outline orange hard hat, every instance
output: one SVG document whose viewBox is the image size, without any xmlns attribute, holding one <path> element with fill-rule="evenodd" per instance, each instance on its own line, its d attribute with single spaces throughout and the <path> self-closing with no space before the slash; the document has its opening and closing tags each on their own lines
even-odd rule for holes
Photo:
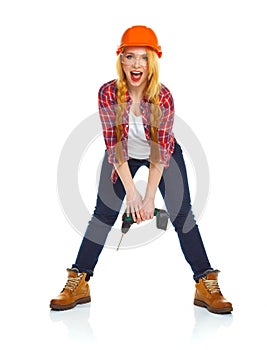
<svg viewBox="0 0 267 350">
<path fill-rule="evenodd" d="M 116 52 L 118 56 L 121 52 L 122 52 L 123 48 L 129 46 L 142 46 L 149 47 L 155 50 L 159 58 L 163 55 L 162 54 L 161 48 L 158 44 L 158 40 L 156 35 L 152 29 L 145 26 L 138 25 L 127 29 L 124 33 L 121 39 L 121 43 Z"/>
</svg>

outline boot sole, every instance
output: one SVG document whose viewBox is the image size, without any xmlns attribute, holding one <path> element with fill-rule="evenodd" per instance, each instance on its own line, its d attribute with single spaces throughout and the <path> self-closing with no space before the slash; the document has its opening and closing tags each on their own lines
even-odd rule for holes
<svg viewBox="0 0 267 350">
<path fill-rule="evenodd" d="M 57 311 L 61 311 L 68 310 L 73 308 L 77 305 L 79 304 L 83 304 L 91 302 L 91 296 L 79 299 L 72 303 L 67 305 L 63 305 L 53 304 L 51 302 L 50 307 L 51 309 Z"/>
<path fill-rule="evenodd" d="M 207 308 L 208 311 L 212 313 L 219 314 L 227 314 L 232 313 L 230 312 L 234 310 L 233 309 L 232 307 L 218 308 L 214 308 L 210 306 L 204 302 L 196 299 L 194 299 L 194 305 L 201 307 Z"/>
</svg>

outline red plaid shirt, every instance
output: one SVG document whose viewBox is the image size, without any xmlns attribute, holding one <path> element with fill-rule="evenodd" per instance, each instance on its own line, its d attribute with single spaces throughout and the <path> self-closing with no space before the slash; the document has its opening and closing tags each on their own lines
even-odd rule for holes
<svg viewBox="0 0 267 350">
<path fill-rule="evenodd" d="M 117 142 L 116 131 L 116 123 L 115 121 L 117 105 L 117 87 L 116 80 L 109 81 L 111 82 L 106 83 L 99 89 L 98 100 L 99 112 L 103 130 L 103 134 L 108 154 L 108 160 L 110 164 L 118 164 L 115 153 L 115 146 Z M 169 164 L 170 158 L 174 150 L 174 143 L 175 139 L 172 131 L 174 118 L 174 105 L 173 98 L 169 90 L 161 83 L 161 89 L 159 95 L 159 105 L 162 111 L 162 114 L 158 131 L 158 142 L 160 150 L 160 154 L 161 158 L 160 162 L 167 168 Z M 122 121 L 123 129 L 122 143 L 123 147 L 124 161 L 129 159 L 127 146 L 129 126 L 129 114 L 132 103 L 132 99 L 127 91 L 126 96 L 126 106 Z M 146 139 L 149 141 L 151 140 L 150 123 L 150 117 L 151 111 L 149 101 L 144 97 L 141 101 L 140 106 Z M 117 179 L 118 175 L 114 167 L 111 177 L 112 182 L 115 183 Z"/>
</svg>

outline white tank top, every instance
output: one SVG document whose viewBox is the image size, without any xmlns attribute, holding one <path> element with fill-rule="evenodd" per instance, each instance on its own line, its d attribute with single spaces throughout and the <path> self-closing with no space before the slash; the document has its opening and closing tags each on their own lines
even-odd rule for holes
<svg viewBox="0 0 267 350">
<path fill-rule="evenodd" d="M 130 158 L 141 159 L 148 159 L 150 154 L 150 145 L 146 138 L 143 124 L 142 119 L 142 115 L 136 117 L 132 111 L 130 111 L 129 116 L 129 121 L 128 144 L 128 155 Z"/>
</svg>

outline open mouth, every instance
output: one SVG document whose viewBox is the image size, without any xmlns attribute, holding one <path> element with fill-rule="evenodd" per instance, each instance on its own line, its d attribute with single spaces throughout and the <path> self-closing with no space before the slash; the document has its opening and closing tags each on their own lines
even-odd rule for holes
<svg viewBox="0 0 267 350">
<path fill-rule="evenodd" d="M 141 81 L 140 80 L 141 78 L 143 73 L 139 71 L 132 71 L 130 72 L 131 76 L 131 79 L 135 82 Z"/>
</svg>

